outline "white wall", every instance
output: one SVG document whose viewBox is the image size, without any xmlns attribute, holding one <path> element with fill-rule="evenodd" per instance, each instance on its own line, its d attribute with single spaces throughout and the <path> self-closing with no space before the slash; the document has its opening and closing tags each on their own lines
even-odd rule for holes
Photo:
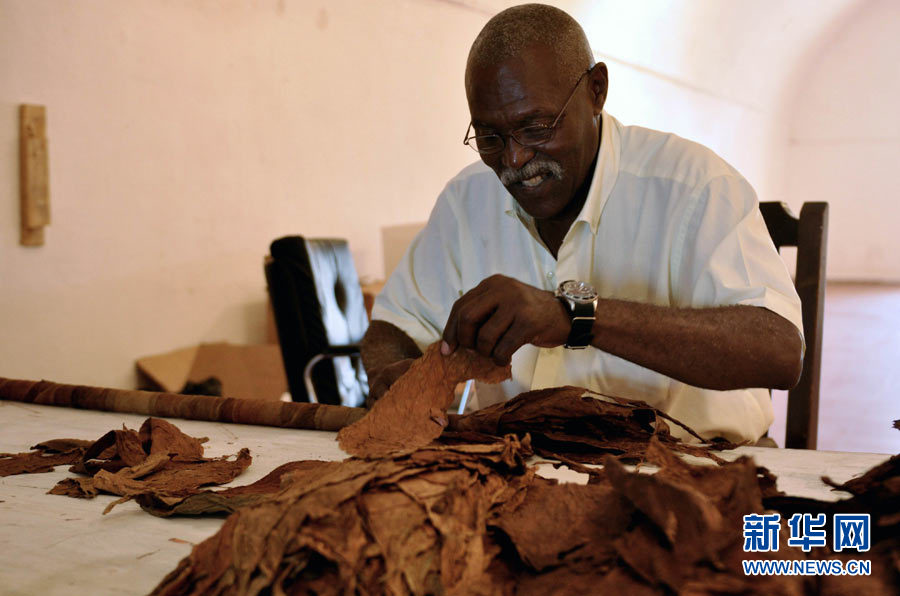
<svg viewBox="0 0 900 596">
<path fill-rule="evenodd" d="M 816 56 L 798 79 L 792 106 L 788 160 L 787 195 L 796 207 L 804 201 L 828 201 L 830 205 L 828 272 L 830 279 L 879 280 L 900 281 L 900 177 L 898 173 L 900 162 L 900 4 L 894 0 L 875 0 L 867 3 L 842 29 L 823 41 Z"/>
<path fill-rule="evenodd" d="M 132 386 L 134 358 L 204 341 L 262 342 L 265 292 L 261 261 L 271 239 L 290 233 L 349 238 L 362 277 L 382 277 L 381 228 L 424 221 L 445 181 L 475 156 L 460 143 L 468 117 L 461 83 L 468 45 L 490 15 L 512 3 L 504 0 L 251 0 L 220 2 L 205 0 L 0 0 L 0 376 L 119 386 Z M 802 57 L 861 4 L 858 0 L 732 1 L 704 0 L 588 1 L 557 1 L 584 24 L 598 58 L 607 61 L 612 75 L 608 110 L 623 121 L 672 131 L 708 144 L 741 170 L 766 200 L 785 196 L 783 173 L 787 143 L 784 91 Z M 18 246 L 17 104 L 27 102 L 47 105 L 52 219 L 43 248 Z"/>
<path fill-rule="evenodd" d="M 363 275 L 381 276 L 380 225 L 424 220 L 445 180 L 474 158 L 461 142 L 468 117 L 461 83 L 467 48 L 487 17 L 481 12 L 446 3 L 409 0 L 379 1 L 122 1 L 0 0 L 0 372 L 0 376 L 130 386 L 134 358 L 204 341 L 262 342 L 265 288 L 261 262 L 271 240 L 284 234 L 349 237 Z M 18 247 L 17 104 L 27 102 L 47 105 L 52 220 L 43 248 Z"/>
<path fill-rule="evenodd" d="M 781 200 L 783 181 L 781 172 L 786 146 L 782 109 L 782 89 L 793 74 L 792 69 L 804 50 L 826 30 L 854 10 L 857 0 L 731 0 L 644 0 L 640 2 L 623 2 L 619 0 L 597 0 L 581 3 L 573 12 L 584 25 L 598 59 L 607 61 L 610 71 L 608 110 L 624 122 L 669 131 L 709 146 L 736 167 L 754 186 L 761 200 Z"/>
</svg>

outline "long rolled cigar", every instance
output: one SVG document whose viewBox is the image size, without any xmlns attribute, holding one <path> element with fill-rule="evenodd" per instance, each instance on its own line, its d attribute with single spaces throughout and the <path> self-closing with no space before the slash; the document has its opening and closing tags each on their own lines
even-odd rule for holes
<svg viewBox="0 0 900 596">
<path fill-rule="evenodd" d="M 47 381 L 10 380 L 0 377 L 0 399 L 45 405 L 140 414 L 154 416 L 313 430 L 336 431 L 362 418 L 367 409 L 323 404 L 284 402 L 203 396 L 191 396 L 171 393 L 116 389 L 54 383 Z"/>
</svg>

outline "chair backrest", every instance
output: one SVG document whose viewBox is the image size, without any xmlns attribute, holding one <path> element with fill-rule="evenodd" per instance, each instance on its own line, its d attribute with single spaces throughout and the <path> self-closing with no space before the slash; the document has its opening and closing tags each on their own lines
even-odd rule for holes
<svg viewBox="0 0 900 596">
<path fill-rule="evenodd" d="M 300 236 L 289 236 L 272 241 L 270 248 L 271 258 L 267 259 L 265 269 L 274 316 L 290 391 L 294 401 L 310 401 L 302 378 L 304 368 L 314 356 L 328 352 L 330 346 L 347 346 L 360 342 L 368 326 L 368 322 L 359 281 L 347 242 L 342 239 L 307 239 Z M 313 380 L 320 403 L 360 405 L 368 388 L 359 358 L 342 357 L 322 362 L 313 368 Z"/>
<path fill-rule="evenodd" d="M 828 207 L 827 202 L 808 202 L 803 204 L 798 218 L 791 213 L 786 204 L 778 202 L 761 202 L 760 209 L 776 248 L 780 250 L 784 246 L 797 246 L 795 286 L 802 303 L 803 328 L 806 346 L 801 377 L 797 385 L 788 394 L 785 448 L 816 449 L 817 437 L 824 308 Z"/>
</svg>

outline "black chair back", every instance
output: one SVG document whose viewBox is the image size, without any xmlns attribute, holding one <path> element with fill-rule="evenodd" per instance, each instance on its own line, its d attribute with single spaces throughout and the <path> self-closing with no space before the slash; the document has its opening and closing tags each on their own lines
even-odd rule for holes
<svg viewBox="0 0 900 596">
<path fill-rule="evenodd" d="M 347 242 L 341 239 L 307 239 L 300 236 L 289 236 L 272 241 L 265 270 L 288 383 L 293 400 L 357 406 L 362 404 L 368 391 L 366 376 L 358 355 L 358 346 L 368 326 L 368 322 L 359 281 Z M 322 355 L 329 357 L 315 364 L 310 373 L 315 392 L 315 399 L 311 399 L 304 381 L 304 370 L 311 361 Z"/>
</svg>

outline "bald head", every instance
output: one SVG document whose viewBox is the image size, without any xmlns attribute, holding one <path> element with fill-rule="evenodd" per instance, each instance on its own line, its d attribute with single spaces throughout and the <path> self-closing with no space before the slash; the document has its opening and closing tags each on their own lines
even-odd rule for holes
<svg viewBox="0 0 900 596">
<path fill-rule="evenodd" d="M 474 71 L 495 66 L 511 58 L 520 56 L 525 49 L 536 47 L 546 48 L 555 54 L 559 80 L 574 80 L 594 64 L 592 52 L 584 32 L 580 25 L 567 13 L 554 7 L 538 4 L 525 4 L 502 11 L 488 21 L 471 46 L 466 67 L 465 82 L 467 94 L 471 92 L 472 76 Z"/>
</svg>

